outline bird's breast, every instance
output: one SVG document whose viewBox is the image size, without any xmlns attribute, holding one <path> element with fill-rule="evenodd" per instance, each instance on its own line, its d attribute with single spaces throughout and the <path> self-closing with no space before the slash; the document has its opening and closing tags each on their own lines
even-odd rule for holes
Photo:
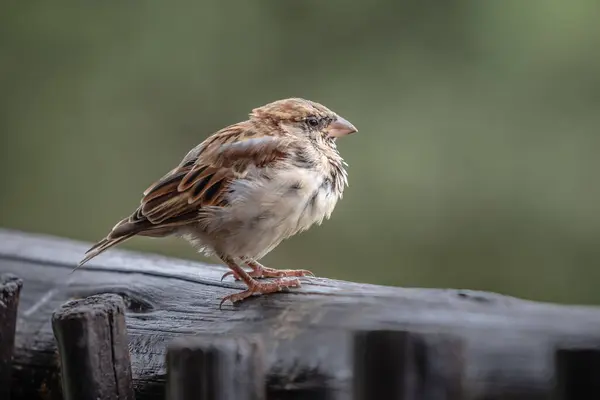
<svg viewBox="0 0 600 400">
<path fill-rule="evenodd" d="M 315 223 L 321 223 L 323 219 L 330 216 L 341 193 L 336 193 L 334 189 L 334 182 L 326 171 L 294 167 L 272 170 L 255 176 L 250 179 L 241 180 L 233 184 L 231 194 L 232 201 L 231 205 L 232 217 L 249 222 L 253 229 L 259 228 L 276 232 L 281 235 L 288 236 L 308 228 Z"/>
</svg>

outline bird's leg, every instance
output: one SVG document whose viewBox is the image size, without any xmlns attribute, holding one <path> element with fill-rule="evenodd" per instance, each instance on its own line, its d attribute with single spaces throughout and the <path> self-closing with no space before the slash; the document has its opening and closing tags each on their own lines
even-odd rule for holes
<svg viewBox="0 0 600 400">
<path fill-rule="evenodd" d="M 267 267 L 254 260 L 250 259 L 244 259 L 245 264 L 253 270 L 249 272 L 248 271 L 248 275 L 255 279 L 266 278 L 297 277 L 311 276 L 315 276 L 311 271 L 307 270 L 279 270 L 272 268 Z M 235 280 L 242 280 L 240 276 L 234 271 L 227 271 L 221 278 L 221 280 L 230 275 L 233 275 Z"/>
<path fill-rule="evenodd" d="M 226 256 L 220 257 L 233 272 L 235 276 L 237 276 L 249 287 L 245 291 L 226 296 L 221 301 L 219 307 L 220 309 L 224 302 L 229 300 L 233 303 L 243 300 L 255 294 L 266 294 L 279 292 L 286 288 L 299 287 L 301 286 L 299 279 L 290 279 L 282 278 L 273 280 L 273 281 L 262 283 L 257 282 L 251 275 L 242 268 L 231 258 Z"/>
</svg>

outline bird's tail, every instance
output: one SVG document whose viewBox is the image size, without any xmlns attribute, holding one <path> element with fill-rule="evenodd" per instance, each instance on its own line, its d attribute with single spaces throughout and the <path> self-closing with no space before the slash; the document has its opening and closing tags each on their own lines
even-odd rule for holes
<svg viewBox="0 0 600 400">
<path fill-rule="evenodd" d="M 133 222 L 127 217 L 116 224 L 108 235 L 93 246 L 85 253 L 86 255 L 73 270 L 73 272 L 90 260 L 106 250 L 127 240 L 139 233 L 146 228 L 145 223 L 139 223 L 143 221 Z"/>
<path fill-rule="evenodd" d="M 121 237 L 114 239 L 105 238 L 98 242 L 85 253 L 86 255 L 73 270 L 74 271 L 85 264 L 87 262 L 111 247 L 112 247 L 134 236 L 134 234 L 129 235 Z"/>
<path fill-rule="evenodd" d="M 189 214 L 185 214 L 177 218 L 173 218 L 172 220 L 155 225 L 144 216 L 140 207 L 131 216 L 120 221 L 115 225 L 107 236 L 93 246 L 87 251 L 85 256 L 73 270 L 73 272 L 90 260 L 106 250 L 127 240 L 137 235 L 153 237 L 161 237 L 172 233 L 178 226 L 183 225 L 189 222 Z"/>
</svg>

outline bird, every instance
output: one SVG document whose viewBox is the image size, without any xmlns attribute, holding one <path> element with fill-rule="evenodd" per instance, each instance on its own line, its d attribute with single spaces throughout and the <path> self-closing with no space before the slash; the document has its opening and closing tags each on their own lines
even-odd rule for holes
<svg viewBox="0 0 600 400">
<path fill-rule="evenodd" d="M 224 127 L 211 135 L 187 153 L 178 165 L 159 179 L 144 191 L 139 206 L 127 217 L 119 221 L 104 238 L 90 248 L 75 269 L 112 247 L 135 236 L 160 237 L 174 236 L 186 240 L 201 253 L 209 257 L 217 256 L 229 269 L 222 278 L 232 275 L 235 280 L 245 282 L 246 290 L 222 297 L 219 308 L 227 301 L 234 304 L 255 295 L 265 295 L 302 286 L 298 277 L 315 276 L 310 270 L 280 270 L 262 265 L 258 261 L 285 240 L 329 218 L 348 184 L 347 165 L 337 149 L 336 140 L 358 131 L 354 125 L 322 104 L 302 98 L 294 97 L 274 101 L 251 110 L 246 120 Z"/>
</svg>

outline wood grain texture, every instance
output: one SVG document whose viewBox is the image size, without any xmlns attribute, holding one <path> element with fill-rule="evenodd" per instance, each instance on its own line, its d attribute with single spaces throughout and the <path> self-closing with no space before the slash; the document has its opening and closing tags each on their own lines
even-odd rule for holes
<svg viewBox="0 0 600 400">
<path fill-rule="evenodd" d="M 125 306 L 121 297 L 114 294 L 101 294 L 66 302 L 52 314 L 52 325 L 60 355 L 63 396 L 67 400 L 135 400 L 132 383 L 127 331 L 124 316 Z"/>
<path fill-rule="evenodd" d="M 300 290 L 252 299 L 236 307 L 217 309 L 221 296 L 243 289 L 243 284 L 218 281 L 226 268 L 112 249 L 76 272 L 69 274 L 90 244 L 11 231 L 0 231 L 0 271 L 18 274 L 24 281 L 18 318 L 13 377 L 13 399 L 59 399 L 56 348 L 50 322 L 51 313 L 67 300 L 102 293 L 114 293 L 122 296 L 127 307 L 126 314 L 134 384 L 138 400 L 164 399 L 166 371 L 165 364 L 167 345 L 176 337 L 199 334 L 259 334 L 265 342 L 268 399 L 318 399 L 325 398 L 348 399 L 352 384 L 352 331 L 382 329 L 438 334 L 459 339 L 464 345 L 465 390 L 472 399 L 517 398 L 538 399 L 547 398 L 553 387 L 554 355 L 558 346 L 586 348 L 600 343 L 600 308 L 556 305 L 522 300 L 491 293 L 458 290 L 397 288 L 321 279 L 308 279 Z M 444 357 L 438 357 L 439 369 L 449 368 Z"/>
</svg>

